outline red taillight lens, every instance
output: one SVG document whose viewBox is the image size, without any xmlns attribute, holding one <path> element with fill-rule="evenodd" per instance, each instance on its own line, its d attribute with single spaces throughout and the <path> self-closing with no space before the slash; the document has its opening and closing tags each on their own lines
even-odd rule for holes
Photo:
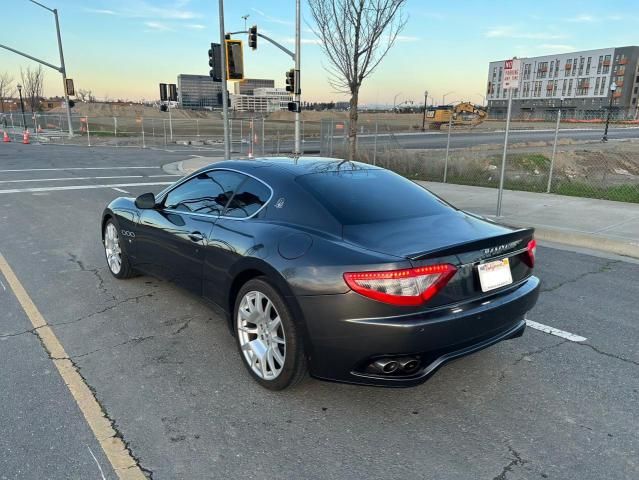
<svg viewBox="0 0 639 480">
<path fill-rule="evenodd" d="M 535 239 L 533 239 L 528 242 L 527 247 L 525 262 L 529 267 L 533 268 L 535 263 L 536 251 L 537 243 Z"/>
<path fill-rule="evenodd" d="M 344 278 L 346 282 L 355 292 L 378 301 L 395 305 L 408 306 L 415 306 L 423 304 L 439 292 L 450 280 L 457 270 L 452 264 L 439 264 L 415 268 L 387 271 L 374 271 L 345 273 Z"/>
</svg>

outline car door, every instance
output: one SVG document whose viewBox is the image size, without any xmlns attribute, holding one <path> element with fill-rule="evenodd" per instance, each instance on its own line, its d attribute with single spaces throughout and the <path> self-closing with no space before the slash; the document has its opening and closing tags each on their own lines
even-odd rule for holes
<svg viewBox="0 0 639 480">
<path fill-rule="evenodd" d="M 202 296 L 202 278 L 205 249 L 214 225 L 237 187 L 244 179 L 239 173 L 223 170 L 202 173 L 177 186 L 166 194 L 157 208 L 153 209 L 143 210 L 136 235 L 138 262 L 145 271 L 175 283 L 198 295 Z"/>
<path fill-rule="evenodd" d="M 272 190 L 267 184 L 253 177 L 247 175 L 244 180 L 237 188 L 235 194 L 231 198 L 223 213 L 213 227 L 207 247 L 204 275 L 204 297 L 222 306 L 226 306 L 226 295 L 232 281 L 232 266 L 243 257 L 251 256 L 259 258 L 266 254 L 258 234 L 260 230 L 260 214 L 272 195 Z"/>
</svg>

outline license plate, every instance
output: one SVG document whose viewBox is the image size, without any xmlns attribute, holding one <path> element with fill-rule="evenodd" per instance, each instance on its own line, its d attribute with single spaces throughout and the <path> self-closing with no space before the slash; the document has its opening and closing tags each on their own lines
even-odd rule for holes
<svg viewBox="0 0 639 480">
<path fill-rule="evenodd" d="M 499 288 L 513 283 L 509 260 L 507 257 L 503 259 L 480 264 L 478 267 L 480 282 L 482 291 L 485 292 Z"/>
</svg>

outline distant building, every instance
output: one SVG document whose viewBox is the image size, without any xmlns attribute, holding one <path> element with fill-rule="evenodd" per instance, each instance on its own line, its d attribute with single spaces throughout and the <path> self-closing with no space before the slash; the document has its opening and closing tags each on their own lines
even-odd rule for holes
<svg viewBox="0 0 639 480">
<path fill-rule="evenodd" d="M 563 108 L 569 114 L 601 116 L 610 103 L 610 86 L 612 81 L 616 82 L 617 88 L 613 95 L 613 105 L 617 107 L 617 111 L 630 116 L 637 115 L 639 91 L 639 46 L 629 46 L 585 51 L 528 58 L 521 58 L 520 87 L 513 91 L 513 115 L 517 116 L 542 117 L 548 112 L 556 111 L 562 98 L 564 99 Z M 488 108 L 492 115 L 498 116 L 505 113 L 507 108 L 507 92 L 501 88 L 504 61 L 497 61 L 489 63 L 488 81 Z"/>
<path fill-rule="evenodd" d="M 288 110 L 288 102 L 293 101 L 292 94 L 281 88 L 255 88 L 253 94 L 254 95 L 238 94 L 231 95 L 231 107 L 234 111 L 243 112 L 248 112 L 269 113 L 275 111 L 284 110 Z"/>
<path fill-rule="evenodd" d="M 274 80 L 264 79 L 245 79 L 244 81 L 238 82 L 233 82 L 235 83 L 233 91 L 236 94 L 253 95 L 255 89 L 260 88 L 274 88 Z M 231 90 L 230 86 L 228 90 Z"/>
<path fill-rule="evenodd" d="M 221 108 L 221 95 L 222 89 L 221 82 L 214 82 L 212 78 L 208 75 L 202 75 L 180 74 L 177 79 L 178 99 L 181 108 L 198 110 L 205 109 L 209 110 L 214 109 Z"/>
</svg>

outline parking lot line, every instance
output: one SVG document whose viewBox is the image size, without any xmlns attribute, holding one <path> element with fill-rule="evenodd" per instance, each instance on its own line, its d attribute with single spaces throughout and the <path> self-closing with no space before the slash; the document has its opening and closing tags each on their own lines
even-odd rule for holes
<svg viewBox="0 0 639 480">
<path fill-rule="evenodd" d="M 134 459 L 126 446 L 103 413 L 102 408 L 75 366 L 68 356 L 64 348 L 51 328 L 34 303 L 2 254 L 0 252 L 0 271 L 7 281 L 10 288 L 33 326 L 33 333 L 39 337 L 41 342 L 65 383 L 109 461 L 120 480 L 146 480 L 146 477 Z"/>
<path fill-rule="evenodd" d="M 530 327 L 537 330 L 556 336 L 566 339 L 573 342 L 583 342 L 587 340 L 587 338 L 568 332 L 561 330 L 530 320 L 526 319 L 526 324 Z"/>
<path fill-rule="evenodd" d="M 107 176 L 87 177 L 71 177 L 49 178 L 20 179 L 8 180 L 0 180 L 0 183 L 15 183 L 38 182 L 70 181 L 73 180 L 96 180 L 115 179 L 138 178 L 155 178 L 178 177 L 181 175 L 169 174 L 163 175 L 152 175 L 148 176 L 140 175 Z"/>
<path fill-rule="evenodd" d="M 54 191 L 78 190 L 123 187 L 150 186 L 155 186 L 170 185 L 174 182 L 144 182 L 142 183 L 105 184 L 93 185 L 76 185 L 57 187 L 40 187 L 17 189 L 10 189 L 0 190 L 0 194 L 21 193 L 49 192 Z"/>
</svg>

